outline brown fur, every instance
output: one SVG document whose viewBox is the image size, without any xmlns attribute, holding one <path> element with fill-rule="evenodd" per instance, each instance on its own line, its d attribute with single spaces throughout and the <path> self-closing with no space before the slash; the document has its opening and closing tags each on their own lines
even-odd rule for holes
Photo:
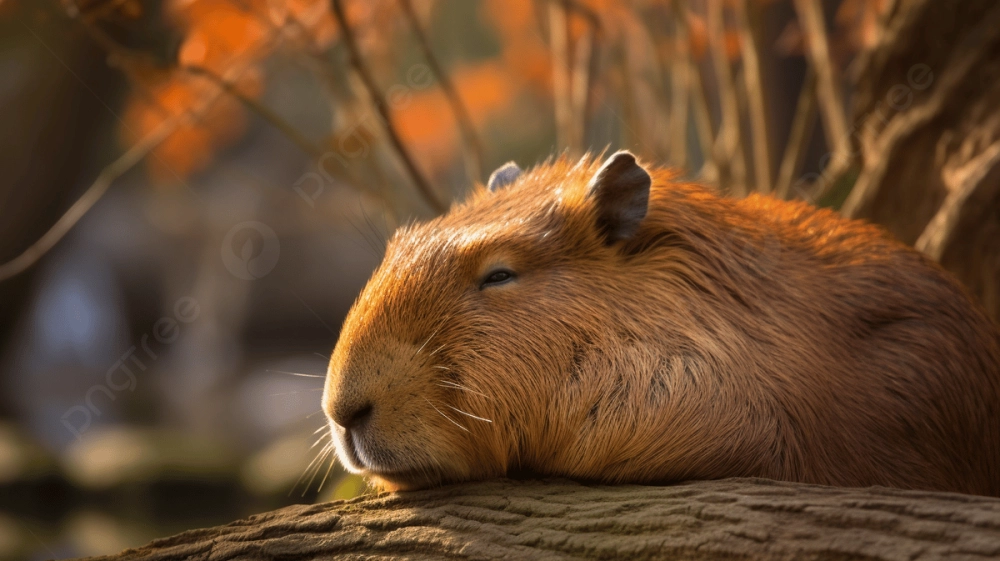
<svg viewBox="0 0 1000 561">
<path fill-rule="evenodd" d="M 331 422 L 344 464 L 390 488 L 410 488 L 521 472 L 610 482 L 655 482 L 745 476 L 844 486 L 880 485 L 1000 496 L 1000 337 L 996 328 L 951 275 L 875 227 L 808 206 L 754 195 L 742 201 L 719 197 L 700 186 L 673 182 L 669 171 L 653 169 L 649 211 L 636 237 L 616 245 L 605 246 L 594 226 L 594 208 L 584 189 L 600 163 L 587 158 L 578 163 L 561 160 L 527 171 L 516 183 L 492 193 L 482 187 L 444 216 L 400 229 L 390 242 L 384 259 L 347 317 L 330 364 L 324 406 L 331 419 L 369 403 L 374 407 L 360 442 L 365 463 L 343 443 L 343 430 Z M 489 266 L 504 263 L 519 275 L 514 282 L 483 290 L 478 285 Z"/>
</svg>

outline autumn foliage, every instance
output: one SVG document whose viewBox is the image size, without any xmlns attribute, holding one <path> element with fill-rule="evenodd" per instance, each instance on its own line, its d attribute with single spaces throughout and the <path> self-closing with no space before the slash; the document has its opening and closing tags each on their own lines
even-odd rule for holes
<svg viewBox="0 0 1000 561">
<path fill-rule="evenodd" d="M 153 72 L 131 72 L 133 90 L 128 99 L 120 134 L 127 145 L 149 134 L 168 117 L 201 108 L 205 115 L 192 124 L 180 127 L 148 160 L 156 179 L 178 180 L 204 169 L 220 151 L 241 137 L 249 123 L 246 106 L 236 97 L 219 93 L 223 83 L 248 100 L 259 99 L 269 82 L 262 63 L 276 53 L 302 57 L 330 66 L 333 73 L 349 74 L 347 65 L 334 66 L 342 38 L 328 0 L 165 0 L 162 16 L 179 37 L 174 64 Z M 512 115 L 524 95 L 550 104 L 553 94 L 553 56 L 544 0 L 484 0 L 477 5 L 481 23 L 497 36 L 500 47 L 496 56 L 446 68 L 474 124 L 478 129 Z M 585 36 L 631 72 L 648 75 L 665 69 L 678 50 L 671 37 L 670 19 L 683 12 L 690 56 L 697 62 L 706 58 L 709 45 L 704 13 L 706 1 L 675 4 L 669 0 L 579 0 L 566 4 L 568 46 L 572 53 Z M 440 86 L 434 83 L 411 89 L 392 104 L 392 118 L 404 143 L 411 147 L 420 166 L 431 175 L 455 163 L 462 144 L 453 112 Z M 413 42 L 397 0 L 345 1 L 347 19 L 367 60 L 385 89 L 399 81 L 398 55 L 412 48 Z M 885 9 L 886 1 L 845 0 L 837 9 L 835 23 L 843 29 L 831 44 L 835 54 L 844 65 L 851 54 L 874 42 L 877 16 Z M 136 0 L 88 0 L 75 5 L 92 23 L 108 17 L 137 17 L 144 8 Z M 594 85 L 585 112 L 630 87 L 613 69 L 606 69 L 609 79 Z M 791 22 L 773 49 L 789 55 L 802 54 L 804 39 L 796 23 Z M 741 56 L 740 38 L 727 16 L 724 49 L 727 57 L 736 64 Z M 415 5 L 424 29 L 430 28 L 438 8 L 436 0 L 417 1 Z M 324 143 L 332 145 L 343 131 L 332 130 Z M 636 92 L 641 107 L 642 87 L 631 86 Z M 719 0 L 731 11 L 734 0 Z M 354 91 L 359 100 L 366 98 L 364 92 Z M 757 1 L 763 6 L 779 0 Z M 637 134 L 656 135 L 655 129 Z M 649 127 L 660 127 L 654 118 Z"/>
</svg>

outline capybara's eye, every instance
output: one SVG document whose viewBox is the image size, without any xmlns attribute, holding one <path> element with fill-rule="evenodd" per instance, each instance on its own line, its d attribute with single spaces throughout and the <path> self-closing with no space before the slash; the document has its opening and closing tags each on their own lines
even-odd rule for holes
<svg viewBox="0 0 1000 561">
<path fill-rule="evenodd" d="M 500 285 L 511 281 L 515 276 L 513 272 L 506 269 L 497 269 L 488 273 L 482 282 L 480 286 L 481 289 L 492 286 Z"/>
</svg>

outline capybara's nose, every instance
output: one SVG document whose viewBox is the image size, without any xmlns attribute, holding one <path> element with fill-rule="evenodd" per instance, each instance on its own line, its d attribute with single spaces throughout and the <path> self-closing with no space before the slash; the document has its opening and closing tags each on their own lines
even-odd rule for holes
<svg viewBox="0 0 1000 561">
<path fill-rule="evenodd" d="M 373 410 L 373 405 L 369 402 L 357 406 L 337 407 L 334 413 L 334 421 L 345 429 L 350 430 L 360 429 L 371 417 Z"/>
</svg>

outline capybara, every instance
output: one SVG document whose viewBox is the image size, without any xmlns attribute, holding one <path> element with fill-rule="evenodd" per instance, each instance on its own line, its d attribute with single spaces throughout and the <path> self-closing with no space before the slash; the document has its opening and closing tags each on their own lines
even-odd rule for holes
<svg viewBox="0 0 1000 561">
<path fill-rule="evenodd" d="M 750 476 L 838 486 L 886 486 L 1000 496 L 1000 337 L 996 327 L 949 273 L 876 227 L 806 204 L 753 195 L 744 199 L 723 198 L 704 187 L 675 180 L 670 170 L 641 165 L 632 154 L 620 151 L 607 158 L 557 159 L 524 172 L 509 163 L 443 216 L 398 229 L 389 242 L 384 259 L 347 316 L 329 366 L 323 402 L 342 464 L 391 491 L 514 474 L 567 477 L 609 483 L 665 483 L 682 480 Z"/>
</svg>

